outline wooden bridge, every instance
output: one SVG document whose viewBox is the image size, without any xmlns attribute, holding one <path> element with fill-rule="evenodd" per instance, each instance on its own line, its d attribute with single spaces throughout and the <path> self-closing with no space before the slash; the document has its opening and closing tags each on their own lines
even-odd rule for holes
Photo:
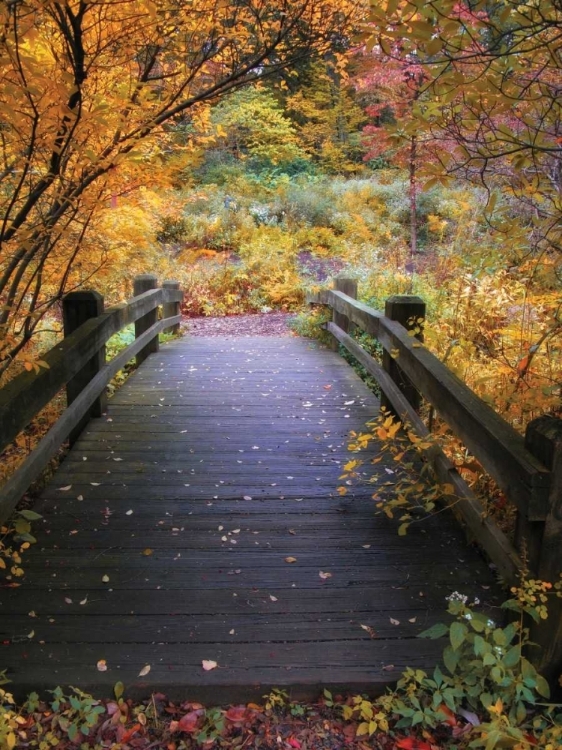
<svg viewBox="0 0 562 750">
<path fill-rule="evenodd" d="M 46 357 L 50 369 L 17 377 L 0 394 L 0 443 L 5 444 L 45 399 L 69 381 L 69 409 L 20 471 L 3 487 L 3 513 L 9 512 L 37 470 L 69 434 L 73 447 L 34 508 L 44 518 L 33 528 L 39 542 L 24 554 L 22 586 L 2 590 L 0 609 L 1 668 L 6 668 L 15 694 L 70 685 L 109 696 L 116 681 L 123 681 L 130 695 L 160 691 L 172 696 L 216 702 L 256 699 L 274 687 L 287 688 L 295 698 L 316 695 L 321 687 L 376 692 L 393 683 L 406 666 L 432 669 L 444 644 L 415 638 L 418 632 L 443 619 L 447 596 L 457 590 L 493 609 L 499 600 L 494 575 L 478 551 L 467 545 L 461 528 L 447 512 L 413 525 L 405 539 L 397 536 L 395 524 L 374 514 L 372 494 L 392 493 L 395 465 L 385 459 L 376 465 L 380 484 L 354 484 L 343 498 L 336 492 L 343 464 L 350 458 L 346 441 L 350 430 L 359 430 L 379 411 L 378 401 L 339 354 L 299 338 L 181 338 L 157 350 L 157 331 L 177 325 L 180 294 L 174 284 L 158 290 L 152 277 L 141 278 L 133 302 L 104 312 L 99 297 L 74 294 L 66 302 L 67 339 Z M 341 307 L 329 329 L 348 347 L 355 346 L 344 329 L 369 311 L 340 291 L 322 300 Z M 101 348 L 113 331 L 137 319 L 137 342 L 107 365 Z M 106 406 L 98 397 L 111 373 L 136 352 L 142 364 Z M 483 538 L 494 541 L 497 565 L 507 577 L 518 564 L 518 553 L 480 516 Z M 398 412 L 408 385 L 387 367 L 379 376 Z M 388 327 L 417 355 L 403 327 L 370 310 L 379 328 Z M 443 455 L 431 457 L 459 493 L 465 490 Z M 528 453 L 526 459 L 547 486 L 551 473 Z M 164 319 L 157 320 L 156 308 L 164 304 Z M 97 414 L 83 429 L 84 415 Z"/>
</svg>

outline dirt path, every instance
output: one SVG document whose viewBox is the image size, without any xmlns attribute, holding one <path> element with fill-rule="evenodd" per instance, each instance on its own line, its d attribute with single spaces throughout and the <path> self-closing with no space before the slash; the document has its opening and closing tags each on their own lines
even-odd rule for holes
<svg viewBox="0 0 562 750">
<path fill-rule="evenodd" d="M 222 317 L 202 317 L 186 318 L 182 323 L 182 327 L 186 333 L 195 336 L 231 336 L 235 337 L 252 336 L 291 336 L 292 332 L 288 327 L 289 321 L 296 316 L 291 313 L 275 313 L 241 315 Z"/>
</svg>

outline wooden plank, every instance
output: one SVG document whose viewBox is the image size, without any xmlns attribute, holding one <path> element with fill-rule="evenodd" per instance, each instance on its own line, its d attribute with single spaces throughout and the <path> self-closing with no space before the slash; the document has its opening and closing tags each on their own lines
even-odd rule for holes
<svg viewBox="0 0 562 750">
<path fill-rule="evenodd" d="M 199 700 L 213 705 L 232 702 L 261 701 L 263 695 L 275 688 L 289 688 L 293 699 L 316 698 L 325 685 L 336 691 L 365 691 L 367 684 L 371 693 L 383 692 L 397 680 L 406 666 L 420 668 L 437 661 L 443 647 L 442 642 L 411 639 L 396 639 L 367 642 L 339 641 L 329 643 L 271 644 L 260 650 L 254 644 L 191 644 L 189 648 L 162 643 L 150 644 L 81 644 L 78 651 L 74 644 L 49 644 L 27 643 L 16 648 L 20 660 L 7 673 L 13 682 L 9 690 L 21 699 L 32 690 L 43 692 L 54 684 L 73 685 L 96 695 L 111 695 L 115 682 L 119 680 L 126 684 L 128 697 L 145 699 L 150 693 L 163 692 L 175 700 Z M 215 659 L 220 666 L 207 673 L 202 668 L 202 659 Z M 109 666 L 106 672 L 97 671 L 96 664 L 103 657 Z M 139 679 L 139 671 L 147 665 L 151 666 L 150 674 Z M 32 673 L 25 669 L 26 662 L 35 665 Z"/>
<path fill-rule="evenodd" d="M 284 615 L 313 615 L 317 618 L 339 613 L 354 614 L 382 612 L 396 619 L 391 613 L 414 611 L 436 612 L 440 616 L 445 597 L 451 593 L 450 585 L 440 584 L 422 588 L 408 582 L 381 582 L 375 592 L 368 586 L 345 587 L 331 586 L 327 596 L 326 589 L 308 589 L 305 596 L 297 589 L 271 589 L 272 594 L 282 592 L 282 596 L 271 599 L 270 593 L 237 584 L 233 576 L 233 591 L 237 596 L 220 596 L 208 587 L 187 591 L 175 589 L 154 588 L 148 597 L 145 590 L 132 588 L 120 589 L 117 597 L 112 589 L 97 590 L 93 596 L 92 590 L 78 587 L 53 593 L 47 589 L 34 589 L 32 606 L 37 618 L 56 618 L 67 615 L 92 616 L 119 616 L 123 615 L 154 616 L 204 615 L 229 616 L 244 614 L 266 615 L 272 619 Z M 24 588 L 8 590 L 3 596 L 4 604 L 9 611 L 0 622 L 1 632 L 10 636 L 8 626 L 13 617 L 25 616 L 29 618 L 30 595 Z M 491 597 L 489 588 L 473 587 L 470 593 L 477 594 L 487 608 L 498 604 L 497 598 Z M 84 634 L 90 626 L 85 622 L 86 630 L 81 632 L 81 639 L 87 640 Z"/>
<path fill-rule="evenodd" d="M 521 512 L 525 512 L 531 520 L 545 520 L 550 479 L 548 470 L 524 446 L 523 438 L 489 406 L 473 392 L 429 351 L 410 337 L 402 326 L 385 318 L 382 314 L 356 302 L 338 292 L 325 290 L 316 296 L 314 300 L 331 306 L 347 315 L 351 320 L 361 326 L 368 319 L 370 323 L 366 330 L 377 338 L 387 351 L 395 351 L 399 365 L 425 398 L 437 409 L 439 413 L 498 483 Z"/>
<path fill-rule="evenodd" d="M 167 345 L 131 376 L 103 419 L 93 420 L 41 497 L 36 509 L 44 516 L 34 527 L 39 543 L 28 551 L 22 587 L 3 591 L 0 636 L 5 642 L 3 654 L 16 693 L 70 684 L 108 694 L 118 678 L 126 681 L 128 694 L 161 690 L 176 697 L 227 702 L 260 697 L 273 684 L 314 697 L 323 686 L 362 692 L 390 684 L 404 664 L 431 669 L 442 645 L 417 641 L 414 633 L 443 616 L 446 596 L 456 589 L 493 603 L 496 593 L 493 576 L 474 549 L 464 547 L 460 532 L 443 515 L 415 525 L 406 540 L 397 536 L 395 522 L 374 515 L 372 493 L 392 493 L 394 477 L 383 470 L 377 485 L 367 483 L 340 497 L 336 491 L 342 462 L 348 461 L 347 432 L 361 428 L 370 411 L 357 406 L 365 399 L 373 413 L 377 404 L 354 372 L 331 352 L 310 349 L 304 341 L 279 339 L 261 349 L 262 340 L 217 342 L 185 338 Z M 139 389 L 147 387 L 152 398 L 167 398 L 163 385 L 170 373 L 177 379 L 172 388 L 190 403 L 158 406 L 139 403 Z M 272 392 L 276 382 L 283 399 L 263 398 L 250 417 L 231 410 L 252 393 Z M 200 667 L 201 658 L 217 658 L 219 667 L 209 679 Z M 312 416 L 301 403 L 318 399 L 319 410 Z M 284 415 L 291 388 L 301 397 Z M 152 664 L 149 680 L 136 677 L 144 664 Z M 108 673 L 95 669 L 99 658 L 107 659 Z M 379 637 L 371 639 L 361 624 L 376 628 Z M 437 570 L 433 562 L 436 552 L 443 562 Z"/>
<path fill-rule="evenodd" d="M 369 641 L 370 636 L 361 626 L 366 621 L 380 639 L 414 638 L 422 629 L 439 622 L 440 614 L 422 609 L 413 609 L 409 604 L 404 610 L 394 610 L 393 618 L 397 625 L 391 623 L 387 611 L 367 611 L 359 613 L 360 620 L 355 613 L 323 613 L 277 614 L 272 618 L 270 614 L 238 613 L 220 616 L 215 613 L 211 616 L 197 613 L 192 615 L 162 614 L 143 616 L 125 613 L 117 616 L 101 615 L 96 617 L 96 626 L 89 639 L 90 643 L 106 644 L 113 641 L 117 628 L 122 644 L 153 643 L 155 633 L 160 635 L 168 644 L 263 643 L 281 642 L 294 643 L 341 641 Z M 55 618 L 44 616 L 33 617 L 35 638 L 46 643 L 80 643 L 84 634 L 91 626 L 91 619 L 87 613 L 87 604 L 81 607 L 81 613 L 59 615 Z M 4 642 L 28 634 L 30 625 L 28 614 L 4 619 L 0 626 L 0 636 Z"/>
</svg>

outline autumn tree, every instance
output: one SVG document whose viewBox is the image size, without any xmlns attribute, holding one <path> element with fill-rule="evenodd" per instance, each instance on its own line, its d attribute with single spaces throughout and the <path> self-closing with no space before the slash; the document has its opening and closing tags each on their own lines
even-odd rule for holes
<svg viewBox="0 0 562 750">
<path fill-rule="evenodd" d="M 433 172 L 435 176 L 461 176 L 484 185 L 490 192 L 490 210 L 495 202 L 494 190 L 499 189 L 511 200 L 515 199 L 518 212 L 528 223 L 527 239 L 533 251 L 560 251 L 562 247 L 562 105 L 560 44 L 562 40 L 562 9 L 558 0 L 524 1 L 502 0 L 493 3 L 447 0 L 409 1 L 386 0 L 371 6 L 371 36 L 389 56 L 403 58 L 414 51 L 423 61 L 428 80 L 423 90 L 428 94 L 419 100 L 415 112 L 420 128 L 441 142 Z M 511 222 L 505 221 L 503 228 L 509 230 Z"/>
<path fill-rule="evenodd" d="M 366 161 L 381 158 L 394 165 L 408 170 L 409 180 L 410 224 L 410 249 L 412 256 L 417 250 L 417 212 L 418 172 L 419 164 L 430 157 L 428 146 L 432 141 L 430 134 L 424 132 L 418 126 L 415 110 L 423 91 L 426 76 L 417 54 L 413 51 L 403 56 L 398 45 L 394 45 L 394 54 L 385 53 L 379 46 L 369 50 L 363 49 L 358 53 L 357 70 L 354 81 L 358 94 L 365 102 L 365 110 L 372 121 L 363 128 Z"/>
<path fill-rule="evenodd" d="M 299 73 L 295 86 L 296 90 L 287 97 L 286 106 L 287 112 L 294 122 L 303 148 L 325 171 L 334 174 L 350 173 L 356 170 L 362 156 L 359 132 L 361 127 L 366 121 L 365 113 L 354 100 L 353 91 L 345 65 L 334 67 L 329 60 L 318 60 Z M 349 53 L 346 60 L 350 60 Z"/>
<path fill-rule="evenodd" d="M 263 79 L 306 58 L 314 50 L 321 53 L 350 29 L 362 9 L 356 0 L 197 0 L 191 3 L 172 0 L 18 0 L 0 5 L 0 202 L 1 206 L 0 241 L 0 368 L 4 370 L 31 337 L 45 314 L 67 290 L 86 283 L 97 267 L 88 262 L 80 272 L 80 258 L 99 211 L 111 197 L 150 178 L 147 170 L 167 150 L 180 148 L 171 138 L 169 124 L 183 118 L 198 119 L 207 105 L 232 90 Z M 189 157 L 189 142 L 183 147 Z"/>
<path fill-rule="evenodd" d="M 212 138 L 212 148 L 237 159 L 250 159 L 269 166 L 300 159 L 306 159 L 307 155 L 300 146 L 296 130 L 290 120 L 285 114 L 280 103 L 271 91 L 262 86 L 253 86 L 237 91 L 222 99 L 218 105 L 211 110 L 208 123 L 202 126 L 202 136 Z"/>
</svg>

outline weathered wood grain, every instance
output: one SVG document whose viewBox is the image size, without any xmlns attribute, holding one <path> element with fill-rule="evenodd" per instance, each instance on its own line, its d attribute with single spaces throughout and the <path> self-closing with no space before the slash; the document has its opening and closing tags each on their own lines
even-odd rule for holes
<svg viewBox="0 0 562 750">
<path fill-rule="evenodd" d="M 4 449 L 48 402 L 95 356 L 112 335 L 163 303 L 178 301 L 182 298 L 181 292 L 170 289 L 157 289 L 145 293 L 125 304 L 118 305 L 108 309 L 101 315 L 86 322 L 42 357 L 48 367 L 41 367 L 38 372 L 25 372 L 14 378 L 0 390 L 0 452 Z M 169 320 L 167 326 L 177 324 L 177 320 Z"/>
<path fill-rule="evenodd" d="M 150 356 L 110 402 L 107 414 L 89 424 L 36 506 L 44 519 L 35 525 L 38 541 L 28 553 L 22 587 L 2 592 L 0 637 L 4 642 L 3 659 L 16 694 L 70 684 L 108 695 L 118 678 L 124 681 L 131 696 L 161 690 L 176 697 L 216 701 L 257 699 L 272 686 L 287 687 L 295 695 L 314 697 L 322 686 L 375 692 L 394 682 L 405 664 L 431 669 L 443 644 L 415 640 L 415 634 L 443 616 L 446 596 L 458 588 L 493 605 L 497 593 L 492 573 L 474 549 L 466 547 L 454 520 L 444 514 L 414 526 L 408 538 L 398 538 L 394 522 L 374 515 L 372 493 L 383 497 L 394 490 L 393 467 L 387 462 L 365 467 L 366 481 L 378 472 L 378 480 L 351 487 L 344 498 L 337 493 L 342 466 L 350 457 L 346 436 L 376 414 L 377 402 L 348 365 L 335 354 L 300 339 L 182 339 Z M 220 668 L 209 674 L 201 669 L 201 659 L 217 659 Z M 109 671 L 98 673 L 96 662 L 106 658 Z M 145 663 L 152 666 L 145 679 L 136 677 Z M 374 628 L 375 639 L 361 625 Z M 363 458 L 376 455 L 376 445 Z"/>
<path fill-rule="evenodd" d="M 548 500 L 550 475 L 546 467 L 525 448 L 523 438 L 491 408 L 459 379 L 428 350 L 409 336 L 403 327 L 380 313 L 336 291 L 324 290 L 309 297 L 310 301 L 329 305 L 378 339 L 386 351 L 393 351 L 397 362 L 419 391 L 434 407 L 498 483 L 512 502 L 532 521 L 544 520 L 548 511 Z"/>
<path fill-rule="evenodd" d="M 110 379 L 141 349 L 149 339 L 163 329 L 168 322 L 164 320 L 158 322 L 144 334 L 109 362 L 105 364 L 72 401 L 59 419 L 42 439 L 33 451 L 0 490 L 0 522 L 6 520 L 12 512 L 24 493 L 43 470 L 58 451 L 63 443 L 82 421 L 84 416 L 105 388 Z"/>
<path fill-rule="evenodd" d="M 474 540 L 484 549 L 504 580 L 511 585 L 516 585 L 525 566 L 515 548 L 504 533 L 488 516 L 482 504 L 459 474 L 451 462 L 436 444 L 423 451 L 442 485 L 451 484 L 455 492 L 449 500 L 454 504 L 454 512 L 466 526 Z M 400 419 L 413 427 L 416 433 L 422 438 L 430 436 L 429 430 L 387 372 L 351 338 L 342 331 L 336 330 L 333 324 L 329 324 L 330 331 L 378 382 L 387 399 Z"/>
</svg>

